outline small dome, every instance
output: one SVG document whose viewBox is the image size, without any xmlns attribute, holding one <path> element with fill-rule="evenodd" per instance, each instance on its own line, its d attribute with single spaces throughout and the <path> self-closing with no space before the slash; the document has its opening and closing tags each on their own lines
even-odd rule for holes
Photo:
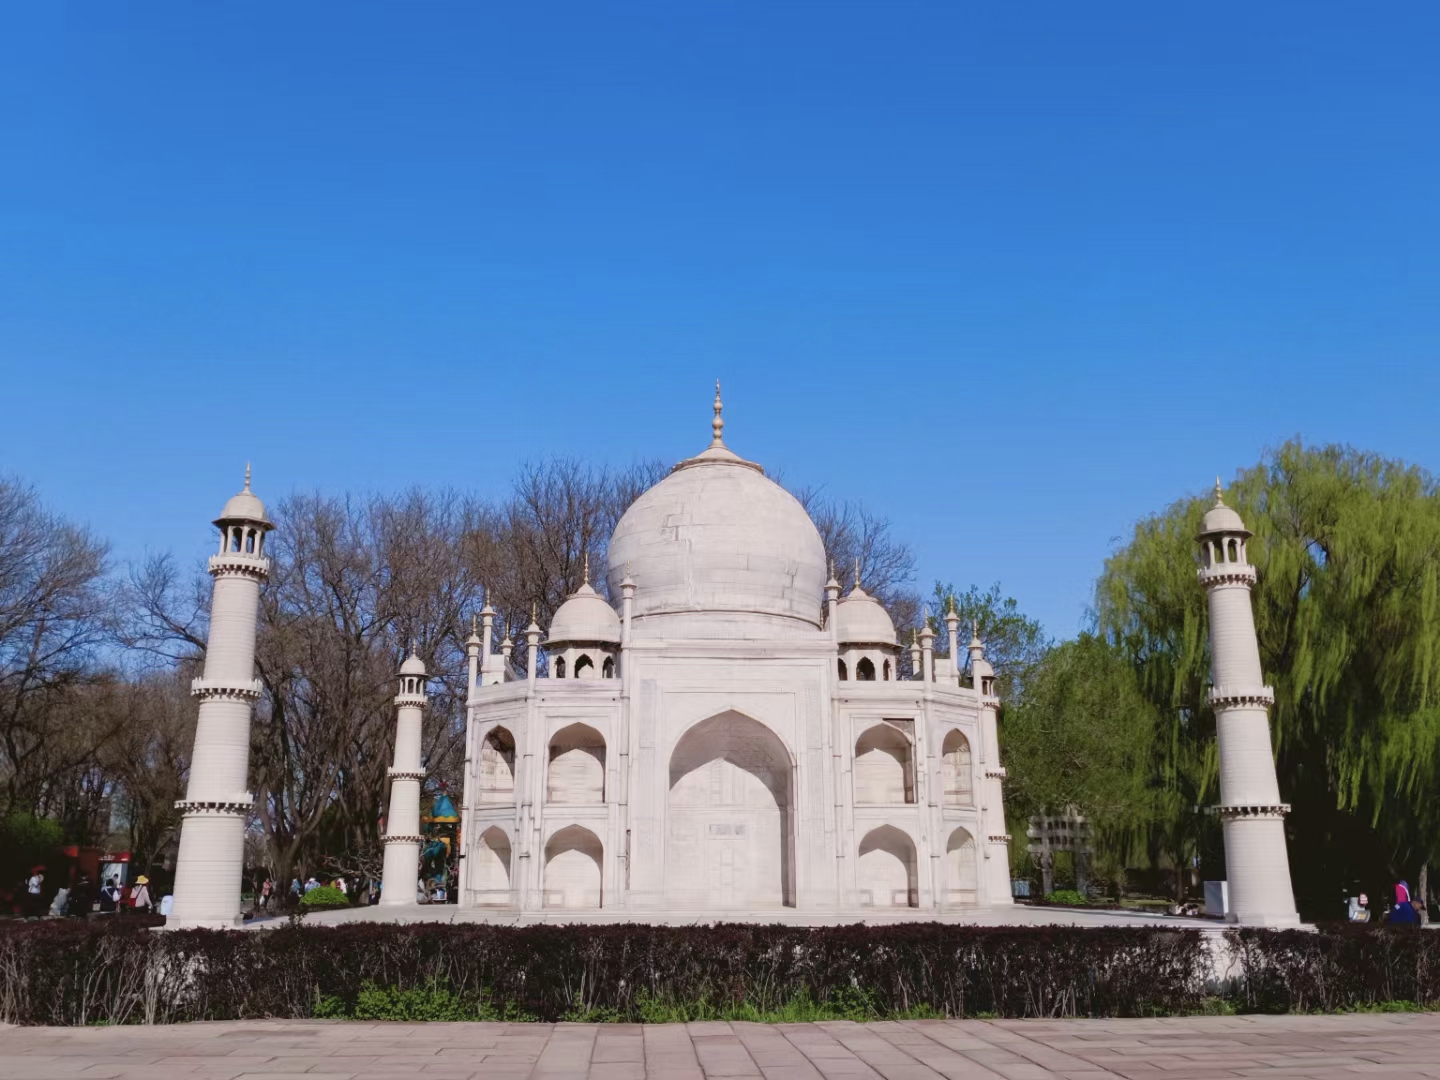
<svg viewBox="0 0 1440 1080">
<path fill-rule="evenodd" d="M 407 676 L 416 675 L 424 675 L 426 672 L 425 665 L 413 651 L 402 664 L 399 670 L 399 674 Z"/>
<path fill-rule="evenodd" d="M 621 637 L 620 620 L 614 609 L 586 582 L 559 607 L 551 621 L 547 643 L 547 648 L 561 643 L 592 642 L 619 644 Z"/>
<path fill-rule="evenodd" d="M 857 586 L 852 592 L 839 601 L 836 608 L 836 631 L 838 643 L 846 644 L 879 644 L 895 646 L 897 642 L 893 621 L 878 600 L 870 596 Z"/>
<path fill-rule="evenodd" d="M 225 505 L 220 516 L 216 519 L 215 524 L 236 521 L 246 521 L 263 523 L 268 526 L 271 524 L 266 514 L 264 503 L 250 490 L 251 474 L 250 466 L 246 464 L 245 483 L 243 490 L 230 498 Z"/>
<path fill-rule="evenodd" d="M 1201 536 L 1217 533 L 1239 533 L 1248 536 L 1253 535 L 1246 527 L 1236 511 L 1224 504 L 1220 483 L 1217 477 L 1215 488 L 1215 506 L 1204 515 L 1200 532 Z"/>
</svg>

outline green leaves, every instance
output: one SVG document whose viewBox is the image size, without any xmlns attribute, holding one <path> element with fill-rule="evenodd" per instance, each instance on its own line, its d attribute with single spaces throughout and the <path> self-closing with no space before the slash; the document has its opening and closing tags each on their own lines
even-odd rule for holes
<svg viewBox="0 0 1440 1080">
<path fill-rule="evenodd" d="M 1297 440 L 1285 444 L 1236 478 L 1224 495 L 1255 533 L 1248 554 L 1260 573 L 1253 601 L 1262 665 L 1277 694 L 1272 724 L 1283 796 L 1360 818 L 1379 830 L 1393 864 L 1413 869 L 1434 851 L 1440 729 L 1440 499 L 1435 479 L 1420 469 L 1344 446 L 1307 447 Z M 1156 742 L 1158 766 L 1167 788 L 1213 801 L 1213 717 L 1204 696 L 1209 676 L 1206 597 L 1195 581 L 1195 533 L 1212 497 L 1185 498 L 1137 525 L 1131 542 L 1108 559 L 1096 589 L 1097 633 L 1134 668 L 1141 691 L 1165 719 L 1166 736 Z M 1296 813 L 1292 858 L 1300 885 L 1320 837 L 1306 833 L 1313 822 Z M 1308 883 L 1328 899 L 1339 884 L 1333 880 Z"/>
</svg>

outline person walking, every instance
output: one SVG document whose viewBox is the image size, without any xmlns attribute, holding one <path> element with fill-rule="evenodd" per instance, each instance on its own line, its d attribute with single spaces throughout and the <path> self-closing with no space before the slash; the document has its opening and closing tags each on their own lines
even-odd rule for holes
<svg viewBox="0 0 1440 1080">
<path fill-rule="evenodd" d="M 27 915 L 38 918 L 44 914 L 43 891 L 44 876 L 43 868 L 36 867 L 27 882 Z"/>
<path fill-rule="evenodd" d="M 118 874 L 102 884 L 99 899 L 99 911 L 103 914 L 112 914 L 117 911 L 122 894 L 119 887 Z"/>
<path fill-rule="evenodd" d="M 130 905 L 135 912 L 150 912 L 153 906 L 148 887 L 149 881 L 148 876 L 141 875 L 136 878 L 135 887 L 130 896 Z"/>
<path fill-rule="evenodd" d="M 68 905 L 67 914 L 72 917 L 88 918 L 93 906 L 93 901 L 91 893 L 91 882 L 87 875 L 82 873 L 78 881 L 71 891 Z"/>
<path fill-rule="evenodd" d="M 259 897 L 259 907 L 262 913 L 267 911 L 270 898 L 273 891 L 274 884 L 271 878 L 267 876 L 264 881 L 261 887 Z"/>
</svg>

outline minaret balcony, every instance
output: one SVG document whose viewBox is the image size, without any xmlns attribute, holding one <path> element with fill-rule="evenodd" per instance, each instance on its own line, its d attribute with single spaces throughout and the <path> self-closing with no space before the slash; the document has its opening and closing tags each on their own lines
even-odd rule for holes
<svg viewBox="0 0 1440 1080">
<path fill-rule="evenodd" d="M 268 576 L 273 562 L 268 557 L 239 552 L 226 552 L 209 557 L 208 569 L 212 575 L 229 574 L 237 574 L 262 579 Z"/>
<path fill-rule="evenodd" d="M 1275 698 L 1273 688 L 1268 686 L 1236 687 L 1222 685 L 1211 687 L 1208 696 L 1208 701 L 1212 708 L 1217 710 L 1228 708 L 1251 706 L 1273 706 Z"/>
<path fill-rule="evenodd" d="M 394 705 L 401 707 L 408 706 L 421 708 L 425 708 L 429 702 L 426 694 L 422 692 L 418 692 L 406 693 L 402 692 L 394 698 Z"/>
<path fill-rule="evenodd" d="M 192 680 L 191 691 L 192 696 L 203 699 L 226 699 L 252 703 L 260 697 L 263 691 L 263 682 L 259 679 L 236 681 L 212 680 L 201 677 Z"/>
<path fill-rule="evenodd" d="M 1208 567 L 1202 567 L 1197 570 L 1198 581 L 1207 588 L 1225 585 L 1241 585 L 1254 586 L 1259 578 L 1255 567 L 1244 563 L 1217 563 Z"/>
<path fill-rule="evenodd" d="M 1220 805 L 1211 808 L 1210 812 L 1218 816 L 1223 820 L 1246 819 L 1282 819 L 1291 812 L 1291 804 L 1252 805 Z"/>
</svg>

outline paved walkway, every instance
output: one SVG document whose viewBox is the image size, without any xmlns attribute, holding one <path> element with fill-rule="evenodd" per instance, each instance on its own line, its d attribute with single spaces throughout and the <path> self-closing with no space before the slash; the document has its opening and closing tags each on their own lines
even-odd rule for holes
<svg viewBox="0 0 1440 1080">
<path fill-rule="evenodd" d="M 136 1077 L 144 1080 L 307 1077 L 424 1080 L 559 1080 L 563 1078 L 697 1080 L 710 1077 L 762 1077 L 768 1080 L 934 1080 L 1104 1080 L 1109 1076 L 1135 1080 L 1215 1080 L 1232 1077 L 1352 1079 L 1374 1074 L 1440 1078 L 1440 1013 L 1354 1016 L 1212 1017 L 1138 1020 L 1022 1021 L 922 1021 L 898 1023 L 619 1025 L 408 1024 L 349 1022 L 233 1022 L 145 1028 L 0 1028 L 0 1079 L 9 1080 Z"/>
</svg>

